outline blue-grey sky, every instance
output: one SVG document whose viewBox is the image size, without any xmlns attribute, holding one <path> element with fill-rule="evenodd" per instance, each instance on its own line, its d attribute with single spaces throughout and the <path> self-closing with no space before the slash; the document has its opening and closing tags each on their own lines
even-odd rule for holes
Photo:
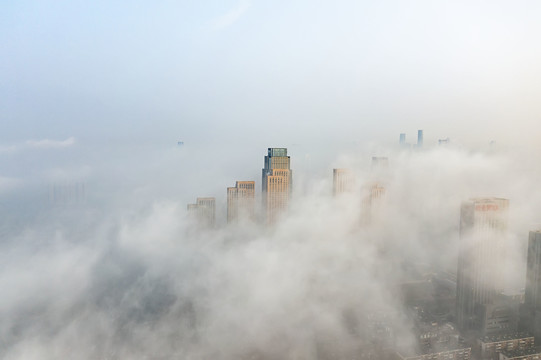
<svg viewBox="0 0 541 360">
<path fill-rule="evenodd" d="M 0 7 L 0 112 L 2 127 L 0 140 L 3 144 L 31 140 L 67 138 L 149 142 L 204 142 L 251 141 L 255 144 L 299 143 L 324 141 L 341 142 L 364 140 L 396 141 L 399 132 L 408 132 L 412 138 L 416 129 L 425 128 L 429 142 L 448 136 L 463 142 L 535 143 L 541 112 L 540 98 L 541 22 L 541 4 L 537 1 L 321 1 L 305 0 L 271 1 L 229 0 L 219 1 L 4 1 Z"/>
</svg>

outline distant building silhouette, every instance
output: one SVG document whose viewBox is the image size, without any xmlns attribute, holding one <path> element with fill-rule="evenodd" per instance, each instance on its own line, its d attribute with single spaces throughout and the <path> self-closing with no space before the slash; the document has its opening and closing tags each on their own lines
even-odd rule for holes
<svg viewBox="0 0 541 360">
<path fill-rule="evenodd" d="M 263 203 L 266 214 L 267 223 L 274 223 L 288 209 L 292 186 L 292 171 L 290 168 L 290 158 L 287 154 L 287 148 L 268 148 L 268 154 L 265 158 L 264 163 L 264 167 L 262 170 L 262 181 Z"/>
<path fill-rule="evenodd" d="M 448 138 L 444 139 L 439 139 L 438 141 L 438 145 L 440 146 L 444 145 L 448 145 L 450 143 L 450 139 Z"/>
<path fill-rule="evenodd" d="M 239 221 L 241 219 L 245 219 L 252 218 L 253 220 L 255 209 L 255 181 L 237 181 L 235 187 L 227 187 L 227 217 L 228 223 Z"/>
<path fill-rule="evenodd" d="M 53 205 L 83 204 L 86 203 L 86 186 L 84 182 L 74 182 L 76 183 L 53 184 L 49 185 L 49 203 Z"/>
<path fill-rule="evenodd" d="M 493 304 L 502 286 L 499 282 L 501 278 L 500 274 L 501 262 L 503 255 L 505 235 L 507 230 L 507 219 L 509 200 L 498 198 L 476 198 L 463 203 L 461 208 L 460 227 L 460 240 L 457 279 L 457 324 L 461 330 L 482 330 L 478 313 L 480 307 Z"/>
<path fill-rule="evenodd" d="M 418 149 L 419 148 L 423 147 L 423 130 L 418 130 L 417 145 Z"/>
<path fill-rule="evenodd" d="M 399 141 L 399 145 L 404 146 L 406 145 L 406 135 L 405 133 L 401 133 L 400 136 Z"/>
<path fill-rule="evenodd" d="M 355 183 L 355 176 L 351 170 L 342 168 L 333 169 L 333 195 L 337 195 L 354 191 Z"/>
</svg>

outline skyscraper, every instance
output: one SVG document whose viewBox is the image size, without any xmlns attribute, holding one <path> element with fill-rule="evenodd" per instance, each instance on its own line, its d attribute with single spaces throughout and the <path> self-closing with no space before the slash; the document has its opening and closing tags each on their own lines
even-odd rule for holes
<svg viewBox="0 0 541 360">
<path fill-rule="evenodd" d="M 400 136 L 399 140 L 399 144 L 402 146 L 405 146 L 406 144 L 406 135 L 405 133 L 401 133 Z"/>
<path fill-rule="evenodd" d="M 486 305 L 492 303 L 501 289 L 500 278 L 501 261 L 504 255 L 505 237 L 507 229 L 507 219 L 509 200 L 498 198 L 477 198 L 464 202 L 461 207 L 460 228 L 460 244 L 457 274 L 457 322 L 460 330 L 481 330 L 478 317 L 475 312 L 479 305 Z"/>
<path fill-rule="evenodd" d="M 523 319 L 522 321 L 525 328 L 537 337 L 541 336 L 541 230 L 536 231 L 530 231 L 529 235 L 527 261 L 526 283 Z"/>
<path fill-rule="evenodd" d="M 423 130 L 418 130 L 418 134 L 417 147 L 419 147 L 419 148 L 423 146 Z"/>
<path fill-rule="evenodd" d="M 354 175 L 351 170 L 342 168 L 338 169 L 333 169 L 333 195 L 338 195 L 343 193 L 352 192 L 354 189 L 355 183 L 355 179 Z"/>
<path fill-rule="evenodd" d="M 243 219 L 249 218 L 254 216 L 255 206 L 255 181 L 237 181 L 235 187 L 227 187 L 227 217 L 228 223 L 234 222 Z"/>
<path fill-rule="evenodd" d="M 267 223 L 275 223 L 279 216 L 287 210 L 289 204 L 289 200 L 291 192 L 292 176 L 292 171 L 290 168 L 290 158 L 287 154 L 287 148 L 268 148 L 268 154 L 264 160 L 264 167 L 262 170 L 262 181 L 263 203 L 266 214 Z"/>
</svg>

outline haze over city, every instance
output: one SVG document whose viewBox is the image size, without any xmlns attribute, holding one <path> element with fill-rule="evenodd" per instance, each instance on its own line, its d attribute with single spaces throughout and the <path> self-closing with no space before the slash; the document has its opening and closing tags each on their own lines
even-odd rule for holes
<svg viewBox="0 0 541 360">
<path fill-rule="evenodd" d="M 489 349 L 495 336 L 513 340 L 525 360 L 540 356 L 541 305 L 535 258 L 541 219 L 540 114 L 541 4 L 537 2 L 341 1 L 337 3 L 299 0 L 266 2 L 238 1 L 79 2 L 9 1 L 0 6 L 0 287 L 0 359 L 420 359 L 516 359 Z"/>
</svg>

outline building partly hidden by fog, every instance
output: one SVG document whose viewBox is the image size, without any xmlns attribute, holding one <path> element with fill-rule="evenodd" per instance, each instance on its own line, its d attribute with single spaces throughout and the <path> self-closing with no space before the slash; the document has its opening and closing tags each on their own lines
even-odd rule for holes
<svg viewBox="0 0 541 360">
<path fill-rule="evenodd" d="M 333 195 L 337 195 L 345 193 L 353 192 L 355 187 L 355 177 L 353 173 L 350 169 L 340 168 L 334 168 L 333 171 Z"/>
<path fill-rule="evenodd" d="M 509 200 L 498 198 L 476 198 L 463 203 L 461 208 L 460 227 L 460 244 L 457 279 L 457 325 L 461 331 L 474 331 L 482 335 L 516 331 L 518 315 L 518 302 L 513 297 L 502 294 L 503 286 L 500 282 L 502 278 L 502 261 L 505 257 L 508 216 Z"/>
<path fill-rule="evenodd" d="M 290 168 L 290 158 L 287 154 L 287 148 L 268 148 L 268 154 L 264 160 L 264 167 L 262 173 L 263 208 L 264 208 L 267 223 L 275 223 L 279 217 L 288 210 L 292 187 L 292 171 Z"/>
<path fill-rule="evenodd" d="M 253 218 L 255 211 L 255 181 L 237 181 L 235 187 L 227 187 L 227 217 L 228 223 L 231 223 Z"/>
<path fill-rule="evenodd" d="M 532 333 L 539 339 L 541 336 L 541 231 L 531 231 L 529 234 L 527 261 L 526 286 L 525 291 L 525 300 L 523 308 L 521 311 L 521 322 L 523 327 Z"/>
<path fill-rule="evenodd" d="M 188 204 L 187 207 L 188 213 L 190 217 L 194 218 L 199 226 L 209 228 L 214 227 L 215 223 L 215 197 L 203 197 L 201 198 L 197 198 L 195 204 Z"/>
<path fill-rule="evenodd" d="M 57 183 L 49 185 L 49 205 L 63 205 L 78 204 L 82 204 L 86 203 L 86 186 L 84 182 L 76 182 L 74 183 L 63 183 L 61 184 Z"/>
</svg>

